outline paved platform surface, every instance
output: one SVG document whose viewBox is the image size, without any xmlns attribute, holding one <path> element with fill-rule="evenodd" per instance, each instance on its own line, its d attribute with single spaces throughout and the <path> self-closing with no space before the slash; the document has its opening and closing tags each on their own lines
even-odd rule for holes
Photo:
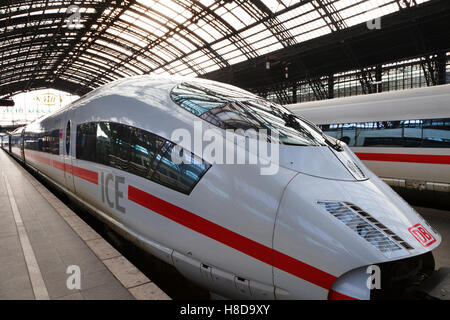
<svg viewBox="0 0 450 320">
<path fill-rule="evenodd" d="M 37 299 L 41 300 L 56 299 L 86 299 L 90 300 L 107 299 L 171 299 L 152 282 L 54 195 L 50 192 L 4 151 L 0 149 L 0 299 Z M 79 267 L 80 281 L 75 278 Z"/>
</svg>

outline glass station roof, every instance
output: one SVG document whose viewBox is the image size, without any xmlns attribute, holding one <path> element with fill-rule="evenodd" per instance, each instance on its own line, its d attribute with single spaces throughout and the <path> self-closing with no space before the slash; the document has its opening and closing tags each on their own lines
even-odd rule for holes
<svg viewBox="0 0 450 320">
<path fill-rule="evenodd" d="M 16 91 L 23 91 L 55 82 L 88 90 L 122 77 L 143 74 L 172 74 L 197 76 L 343 29 L 411 6 L 415 6 L 429 0 L 219 0 L 127 0 L 123 1 L 85 0 L 76 1 L 48 0 L 19 1 L 11 0 L 0 4 L 0 96 Z"/>
</svg>

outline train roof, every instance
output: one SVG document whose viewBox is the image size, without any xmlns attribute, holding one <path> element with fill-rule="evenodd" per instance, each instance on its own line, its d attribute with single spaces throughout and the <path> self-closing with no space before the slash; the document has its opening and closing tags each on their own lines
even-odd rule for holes
<svg viewBox="0 0 450 320">
<path fill-rule="evenodd" d="M 200 119 L 196 114 L 174 102 L 171 92 L 173 88 L 182 83 L 199 84 L 205 87 L 206 91 L 213 90 L 212 84 L 219 91 L 229 88 L 232 93 L 242 93 L 242 97 L 258 98 L 254 94 L 227 84 L 205 79 L 188 77 L 172 76 L 167 77 L 145 75 L 125 78 L 114 81 L 92 91 L 64 107 L 59 109 L 36 120 L 27 126 L 27 131 L 40 130 L 52 130 L 63 126 L 62 121 L 66 121 L 66 111 L 74 118 L 81 121 L 109 121 L 118 122 L 152 132 L 170 141 L 172 134 L 181 128 L 186 128 L 194 133 L 194 123 Z"/>
<path fill-rule="evenodd" d="M 52 116 L 65 111 L 70 108 L 85 104 L 88 102 L 105 96 L 116 95 L 131 97 L 144 102 L 151 103 L 154 101 L 163 100 L 170 96 L 171 89 L 177 85 L 186 82 L 193 82 L 207 85 L 208 84 L 213 84 L 228 88 L 235 90 L 237 89 L 249 95 L 255 95 L 250 92 L 228 84 L 219 82 L 212 80 L 194 77 L 173 75 L 167 76 L 143 75 L 119 79 L 106 84 L 86 94 L 64 107 L 44 117 Z"/>
<path fill-rule="evenodd" d="M 366 95 L 325 100 L 287 105 L 286 107 L 299 116 L 304 117 L 318 124 L 379 121 L 423 119 L 438 118 L 450 118 L 450 85 L 445 85 L 430 87 Z"/>
</svg>

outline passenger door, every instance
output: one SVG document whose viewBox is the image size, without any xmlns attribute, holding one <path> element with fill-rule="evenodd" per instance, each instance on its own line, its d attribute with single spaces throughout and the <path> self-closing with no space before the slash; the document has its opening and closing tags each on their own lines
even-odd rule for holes
<svg viewBox="0 0 450 320">
<path fill-rule="evenodd" d="M 63 148 L 64 170 L 66 188 L 71 192 L 75 193 L 74 179 L 73 172 L 73 165 L 72 158 L 75 153 L 75 147 L 73 141 L 75 140 L 71 138 L 73 138 L 75 133 L 72 127 L 72 123 L 70 117 L 66 117 L 65 126 L 63 134 L 64 139 L 63 140 Z"/>
</svg>

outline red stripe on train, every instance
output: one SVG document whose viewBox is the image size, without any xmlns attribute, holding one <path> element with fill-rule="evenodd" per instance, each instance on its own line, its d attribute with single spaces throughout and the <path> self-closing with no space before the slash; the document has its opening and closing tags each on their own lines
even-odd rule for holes
<svg viewBox="0 0 450 320">
<path fill-rule="evenodd" d="M 408 154 L 401 154 L 379 153 L 361 153 L 357 152 L 356 154 L 361 160 L 376 161 L 399 162 L 415 163 L 434 164 L 450 164 L 450 155 L 430 155 Z"/>
<path fill-rule="evenodd" d="M 90 170 L 75 166 L 73 166 L 57 160 L 52 160 L 52 159 L 35 154 L 34 153 L 26 152 L 25 157 L 33 158 L 38 161 L 46 164 L 55 168 L 73 175 L 85 180 L 94 184 L 98 184 L 98 173 Z"/>
<path fill-rule="evenodd" d="M 35 154 L 26 152 L 24 156 L 32 158 L 38 161 L 46 164 L 50 166 L 51 166 L 51 159 Z"/>
<path fill-rule="evenodd" d="M 60 170 L 65 171 L 65 165 L 64 163 L 59 161 L 53 160 L 53 167 L 54 167 Z"/>
<path fill-rule="evenodd" d="M 80 167 L 72 166 L 71 165 L 72 173 L 73 175 L 78 177 L 95 184 L 98 184 L 98 174 L 97 172 L 88 170 Z"/>
<path fill-rule="evenodd" d="M 128 199 L 140 205 L 188 228 L 252 257 L 323 288 L 329 290 L 337 277 L 298 260 L 225 228 L 186 210 L 145 192 L 132 186 L 128 186 Z"/>
</svg>

